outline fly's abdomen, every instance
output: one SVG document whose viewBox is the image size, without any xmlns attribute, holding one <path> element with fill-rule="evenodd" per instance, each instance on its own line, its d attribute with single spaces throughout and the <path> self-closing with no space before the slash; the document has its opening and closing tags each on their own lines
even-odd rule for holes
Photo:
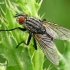
<svg viewBox="0 0 70 70">
<path fill-rule="evenodd" d="M 45 33 L 46 29 L 45 28 L 42 24 L 42 22 L 38 19 L 30 17 L 28 17 L 25 24 L 25 28 L 31 32 L 34 33 L 36 33 L 40 34 Z"/>
</svg>

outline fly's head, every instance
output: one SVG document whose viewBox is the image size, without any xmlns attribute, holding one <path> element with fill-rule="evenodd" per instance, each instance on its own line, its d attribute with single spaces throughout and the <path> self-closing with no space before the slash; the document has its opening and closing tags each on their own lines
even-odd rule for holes
<svg viewBox="0 0 70 70">
<path fill-rule="evenodd" d="M 28 16 L 27 14 L 17 14 L 13 17 L 16 17 L 16 19 L 19 23 L 20 24 L 26 23 L 26 20 Z"/>
</svg>

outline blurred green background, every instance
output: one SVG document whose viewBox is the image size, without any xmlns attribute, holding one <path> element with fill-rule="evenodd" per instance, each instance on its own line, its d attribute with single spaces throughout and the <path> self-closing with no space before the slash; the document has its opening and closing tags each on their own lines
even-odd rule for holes
<svg viewBox="0 0 70 70">
<path fill-rule="evenodd" d="M 40 9 L 38 13 L 39 13 L 40 17 L 41 16 L 44 14 L 46 14 L 42 17 L 44 18 L 48 21 L 56 23 L 70 29 L 70 0 L 43 0 L 43 2 Z M 56 40 L 55 43 L 57 47 L 61 54 L 63 54 L 65 49 L 64 43 L 66 42 L 64 41 Z M 2 7 L 4 11 L 6 11 L 5 4 L 1 4 L 1 2 L 5 1 L 4 0 L 0 0 L 0 7 Z M 49 64 L 50 64 L 48 60 L 45 60 L 44 65 L 44 69 L 46 67 L 47 68 Z M 54 67 L 50 70 L 56 70 L 56 68 Z M 14 2 L 16 1 L 14 0 L 9 0 Z M 0 61 L 2 61 L 1 59 Z M 1 13 L 0 12 L 0 14 L 1 14 Z"/>
</svg>

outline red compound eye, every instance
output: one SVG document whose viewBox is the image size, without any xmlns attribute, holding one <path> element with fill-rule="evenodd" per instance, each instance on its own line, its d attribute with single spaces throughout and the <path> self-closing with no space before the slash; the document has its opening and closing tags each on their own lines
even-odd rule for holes
<svg viewBox="0 0 70 70">
<path fill-rule="evenodd" d="M 23 23 L 25 20 L 26 19 L 22 16 L 21 15 L 18 19 L 18 21 L 20 24 L 24 24 Z"/>
</svg>

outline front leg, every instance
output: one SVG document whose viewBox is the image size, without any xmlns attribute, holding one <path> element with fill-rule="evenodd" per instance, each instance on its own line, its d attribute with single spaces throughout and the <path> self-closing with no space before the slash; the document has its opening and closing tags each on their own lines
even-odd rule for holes
<svg viewBox="0 0 70 70">
<path fill-rule="evenodd" d="M 17 28 L 13 28 L 8 30 L 0 30 L 1 31 L 13 31 L 17 29 L 21 30 L 22 31 L 26 31 L 26 28 L 16 27 Z"/>
</svg>

